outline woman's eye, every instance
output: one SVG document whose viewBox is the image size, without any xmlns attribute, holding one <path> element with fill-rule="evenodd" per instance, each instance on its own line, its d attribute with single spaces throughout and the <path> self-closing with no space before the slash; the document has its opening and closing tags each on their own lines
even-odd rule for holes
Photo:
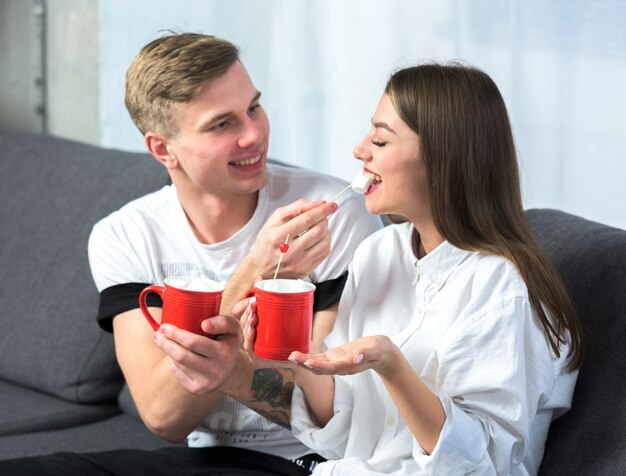
<svg viewBox="0 0 626 476">
<path fill-rule="evenodd" d="M 378 147 L 383 147 L 388 143 L 384 142 L 375 140 L 371 140 L 372 144 Z"/>
</svg>

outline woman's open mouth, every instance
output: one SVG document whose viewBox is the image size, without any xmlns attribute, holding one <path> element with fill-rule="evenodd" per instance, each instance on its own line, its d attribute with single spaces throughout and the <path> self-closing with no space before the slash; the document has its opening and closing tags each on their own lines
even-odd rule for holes
<svg viewBox="0 0 626 476">
<path fill-rule="evenodd" d="M 382 183 L 382 177 L 374 173 L 367 171 L 363 171 L 364 175 L 366 175 L 372 182 L 369 188 L 365 193 L 367 195 L 373 193 Z"/>
</svg>

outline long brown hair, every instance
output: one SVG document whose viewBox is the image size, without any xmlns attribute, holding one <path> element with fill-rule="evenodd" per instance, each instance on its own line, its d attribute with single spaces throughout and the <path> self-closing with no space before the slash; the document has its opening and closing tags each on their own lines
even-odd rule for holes
<svg viewBox="0 0 626 476">
<path fill-rule="evenodd" d="M 441 64 L 428 63 L 399 70 L 390 77 L 385 90 L 399 116 L 419 137 L 421 154 L 427 170 L 433 220 L 438 230 L 450 243 L 459 248 L 503 257 L 513 263 L 526 284 L 531 304 L 539 317 L 549 344 L 556 355 L 560 355 L 559 345 L 567 341 L 569 331 L 570 349 L 568 369 L 580 367 L 582 359 L 582 339 L 579 321 L 570 299 L 557 271 L 536 242 L 527 224 L 522 203 L 518 166 L 513 136 L 504 100 L 492 79 L 484 71 L 457 63 Z"/>
</svg>

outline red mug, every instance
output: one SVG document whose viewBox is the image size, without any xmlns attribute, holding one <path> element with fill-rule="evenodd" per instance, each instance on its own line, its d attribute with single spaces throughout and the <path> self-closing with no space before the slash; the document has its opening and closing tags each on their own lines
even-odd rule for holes
<svg viewBox="0 0 626 476">
<path fill-rule="evenodd" d="M 247 297 L 256 296 L 256 312 L 257 316 L 256 335 L 254 349 L 256 356 L 269 360 L 286 361 L 292 351 L 309 352 L 310 348 L 313 314 L 313 298 L 316 287 L 312 284 L 301 280 L 281 279 L 268 279 L 257 282 L 254 288 L 248 291 Z"/>
<path fill-rule="evenodd" d="M 139 305 L 146 319 L 155 331 L 159 330 L 160 325 L 149 312 L 146 302 L 147 294 L 152 293 L 160 294 L 163 303 L 161 324 L 168 323 L 180 328 L 204 336 L 208 336 L 201 328 L 202 321 L 219 313 L 224 286 L 218 282 L 203 278 L 187 277 L 169 277 L 164 280 L 164 286 L 152 285 L 143 289 L 139 297 Z"/>
</svg>

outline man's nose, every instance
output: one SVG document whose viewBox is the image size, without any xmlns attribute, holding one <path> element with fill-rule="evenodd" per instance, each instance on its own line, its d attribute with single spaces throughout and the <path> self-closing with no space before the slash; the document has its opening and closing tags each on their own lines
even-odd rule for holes
<svg viewBox="0 0 626 476">
<path fill-rule="evenodd" d="M 257 144 L 264 139 L 264 130 L 261 123 L 249 118 L 245 121 L 243 130 L 241 135 L 238 141 L 238 145 L 242 148 L 246 148 Z"/>
</svg>

